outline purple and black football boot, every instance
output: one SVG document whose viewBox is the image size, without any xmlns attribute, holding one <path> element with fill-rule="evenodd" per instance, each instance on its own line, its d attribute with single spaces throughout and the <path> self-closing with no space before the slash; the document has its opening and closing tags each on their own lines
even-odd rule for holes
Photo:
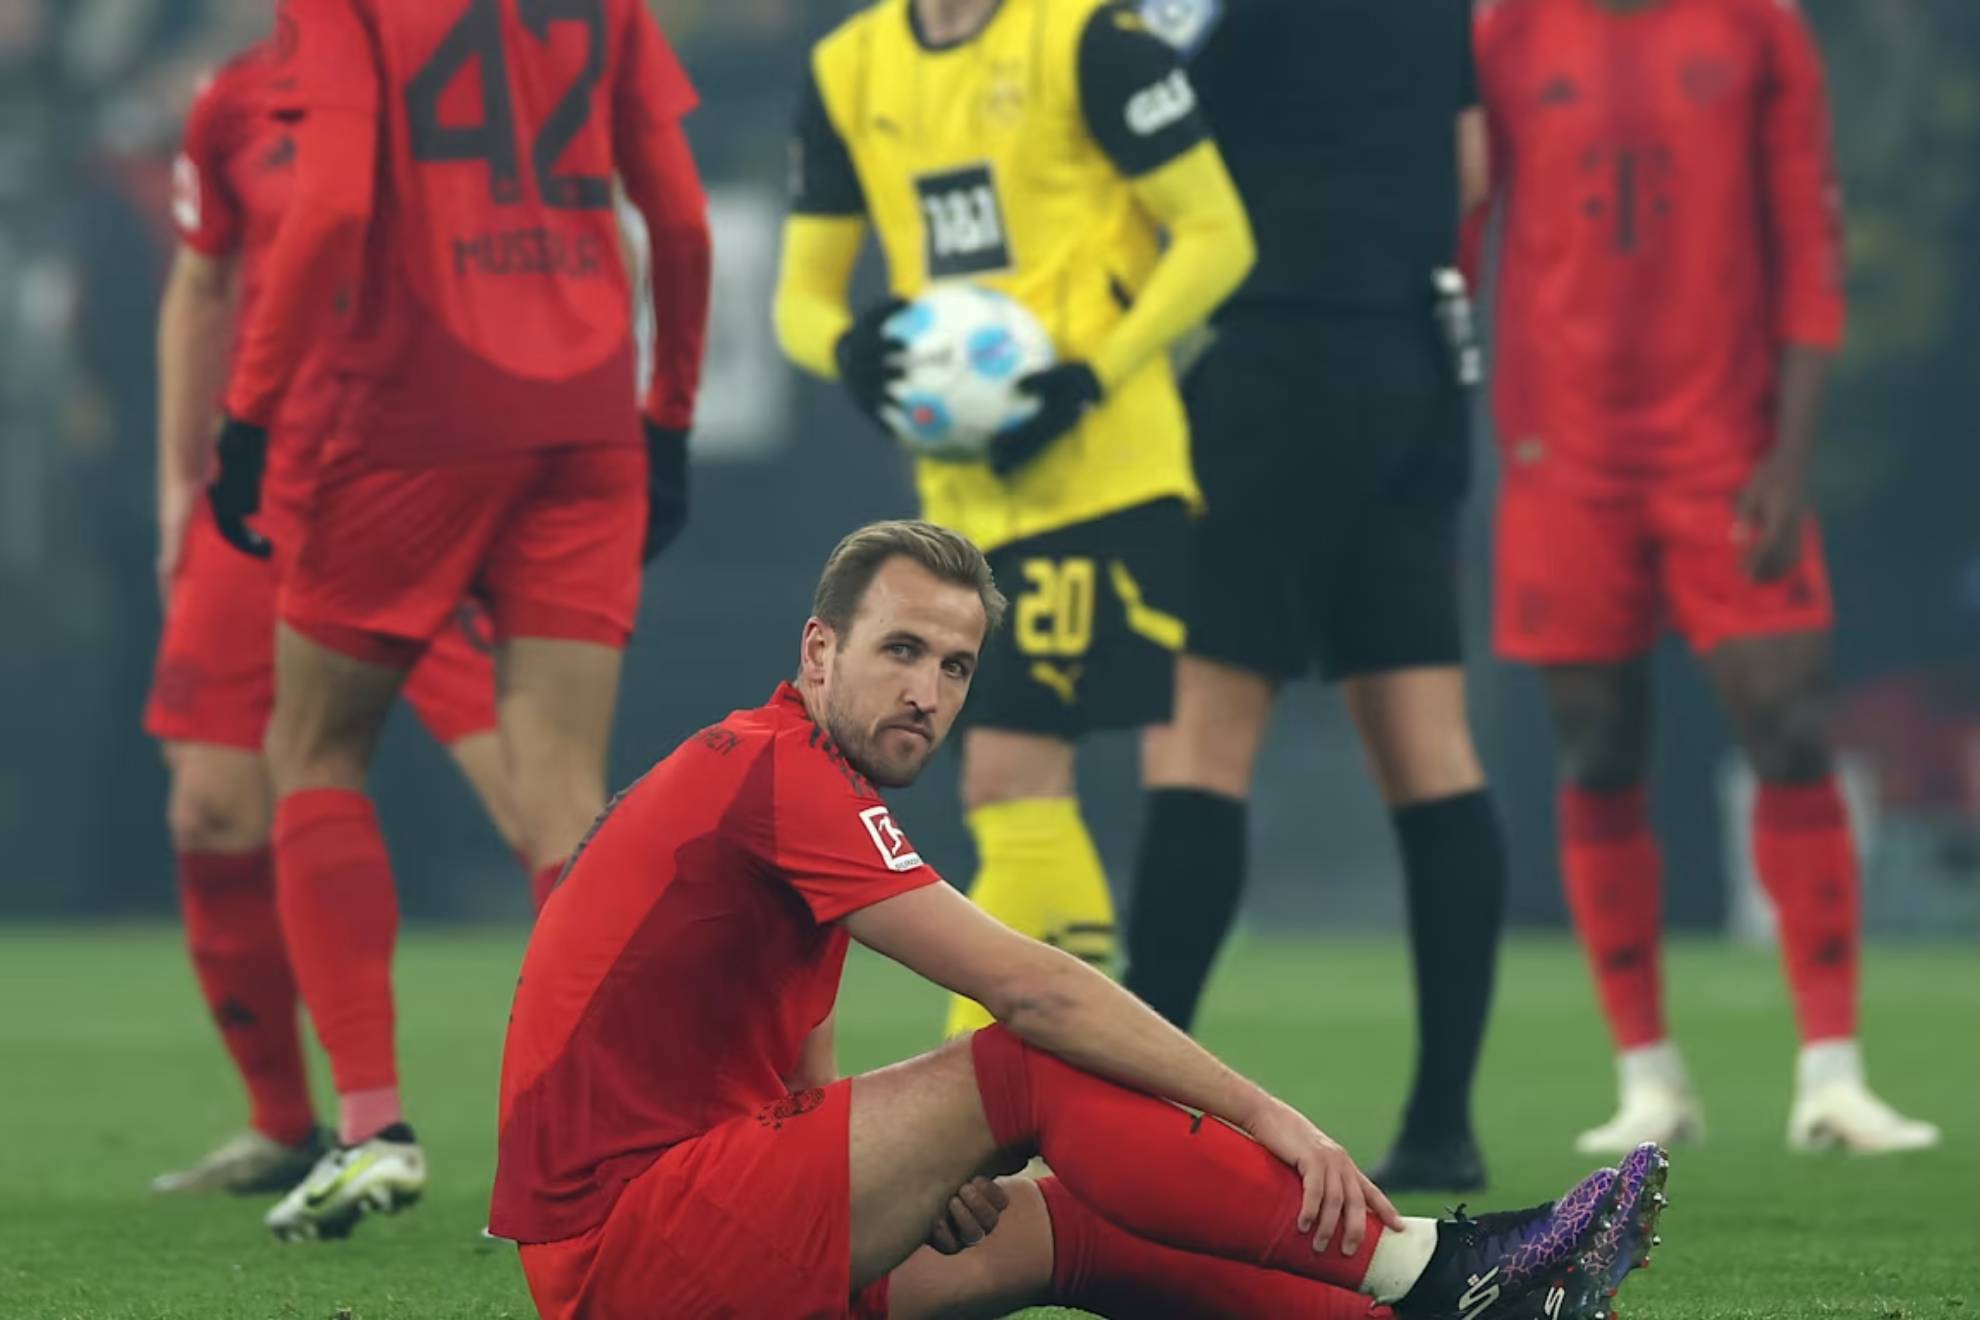
<svg viewBox="0 0 1980 1320">
<path fill-rule="evenodd" d="M 1617 1168 L 1616 1201 L 1585 1248 L 1546 1287 L 1526 1295 L 1496 1320 L 1615 1320 L 1617 1313 L 1613 1299 L 1630 1271 L 1648 1266 L 1651 1249 L 1661 1244 L 1656 1232 L 1658 1219 L 1667 1203 L 1664 1191 L 1669 1165 L 1665 1151 L 1654 1143 L 1644 1143 L 1628 1155 Z"/>
<path fill-rule="evenodd" d="M 1407 1295 L 1393 1305 L 1398 1320 L 1510 1320 L 1530 1314 L 1532 1298 L 1544 1299 L 1611 1221 L 1622 1181 L 1617 1169 L 1603 1168 L 1588 1175 L 1558 1200 L 1523 1210 L 1498 1212 L 1471 1219 L 1460 1206 L 1452 1219 L 1438 1222 L 1438 1242 L 1423 1273 Z"/>
</svg>

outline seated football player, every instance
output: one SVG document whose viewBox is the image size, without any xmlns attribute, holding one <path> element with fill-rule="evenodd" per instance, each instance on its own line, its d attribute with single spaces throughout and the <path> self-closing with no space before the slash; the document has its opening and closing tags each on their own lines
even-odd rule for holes
<svg viewBox="0 0 1980 1320">
<path fill-rule="evenodd" d="M 579 850 L 536 924 L 518 983 L 503 1064 L 491 1232 L 516 1241 L 536 1305 L 545 1317 L 995 1314 L 1045 1301 L 1121 1315 L 1592 1319 L 1650 1246 L 1667 1166 L 1660 1149 L 1647 1145 L 1533 1209 L 1442 1221 L 1401 1217 L 1340 1146 L 1293 1107 L 1237 1074 L 1081 959 L 1006 928 L 961 897 L 918 853 L 879 794 L 913 782 L 956 720 L 1005 604 L 982 552 L 959 534 L 921 522 L 884 522 L 853 532 L 828 557 L 800 643 L 796 674 L 766 702 L 703 728 L 618 796 Z M 906 1062 L 847 1079 L 836 1072 L 832 1016 L 843 962 L 852 939 L 987 1007 L 997 1022 Z M 979 1181 L 1036 1155 L 1055 1171 L 1043 1180 Z"/>
</svg>

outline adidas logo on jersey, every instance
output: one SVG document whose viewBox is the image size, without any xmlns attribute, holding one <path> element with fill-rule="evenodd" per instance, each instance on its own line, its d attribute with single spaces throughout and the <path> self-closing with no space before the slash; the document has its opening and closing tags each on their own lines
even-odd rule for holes
<svg viewBox="0 0 1980 1320">
<path fill-rule="evenodd" d="M 1184 72 L 1177 68 L 1156 83 L 1134 94 L 1125 106 L 1125 121 L 1130 130 L 1141 136 L 1150 136 L 1186 117 L 1196 106 L 1196 95 Z"/>
</svg>

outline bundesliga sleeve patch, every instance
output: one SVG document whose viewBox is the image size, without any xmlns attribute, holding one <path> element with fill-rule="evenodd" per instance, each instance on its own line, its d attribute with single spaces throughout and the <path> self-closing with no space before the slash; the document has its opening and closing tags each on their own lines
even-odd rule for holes
<svg viewBox="0 0 1980 1320">
<path fill-rule="evenodd" d="M 1185 58 L 1194 55 L 1211 33 L 1223 12 L 1223 0 L 1142 0 L 1138 11 L 1147 28 L 1175 49 Z"/>
<path fill-rule="evenodd" d="M 884 864 L 893 872 L 906 872 L 921 867 L 924 863 L 893 819 L 889 807 L 875 806 L 862 811 L 859 817 L 879 853 Z"/>
</svg>

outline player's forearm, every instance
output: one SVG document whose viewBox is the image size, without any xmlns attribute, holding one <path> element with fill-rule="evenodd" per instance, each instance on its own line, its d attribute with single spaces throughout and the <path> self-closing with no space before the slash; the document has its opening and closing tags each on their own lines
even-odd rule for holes
<svg viewBox="0 0 1980 1320">
<path fill-rule="evenodd" d="M 339 289 L 355 281 L 372 204 L 375 122 L 370 115 L 318 109 L 299 125 L 297 175 L 294 193 L 268 256 L 260 298 L 242 333 L 227 397 L 227 411 L 239 420 L 269 425 L 291 378 L 332 313 Z"/>
<path fill-rule="evenodd" d="M 161 501 L 206 481 L 216 405 L 226 381 L 227 354 L 233 306 L 229 264 L 182 248 L 175 259 L 160 308 L 157 348 L 159 380 L 158 447 L 158 493 Z"/>
<path fill-rule="evenodd" d="M 1168 233 L 1169 244 L 1130 310 L 1088 360 L 1104 388 L 1110 391 L 1210 315 L 1242 282 L 1256 260 L 1255 241 L 1243 203 L 1213 142 L 1202 142 L 1176 159 L 1134 181 L 1135 196 Z"/>
<path fill-rule="evenodd" d="M 1820 411 L 1831 354 L 1825 350 L 1797 344 L 1785 344 L 1782 349 L 1779 367 L 1777 412 L 1773 452 L 1776 460 L 1793 464 L 1797 471 L 1804 471 L 1812 458 L 1819 427 Z"/>
<path fill-rule="evenodd" d="M 803 369 L 827 379 L 836 379 L 838 372 L 834 349 L 853 320 L 848 303 L 848 289 L 864 236 L 864 221 L 857 217 L 793 214 L 787 219 L 783 233 L 780 275 L 772 314 L 779 343 L 788 358 Z"/>
<path fill-rule="evenodd" d="M 1239 1075 L 1135 997 L 1086 964 L 1064 952 L 1041 946 L 1036 958 L 989 1008 L 1007 1028 L 1029 1043 L 1086 1070 L 1246 1128 L 1269 1098 L 1258 1086 Z"/>
</svg>

